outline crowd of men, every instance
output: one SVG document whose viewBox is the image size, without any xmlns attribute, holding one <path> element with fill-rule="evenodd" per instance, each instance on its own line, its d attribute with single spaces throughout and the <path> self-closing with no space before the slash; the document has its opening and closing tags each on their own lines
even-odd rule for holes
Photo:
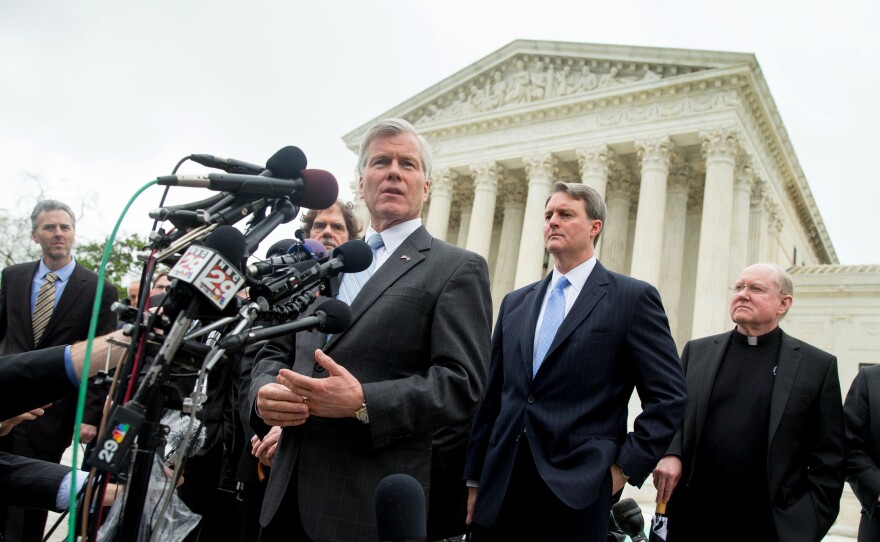
<svg viewBox="0 0 880 542">
<path fill-rule="evenodd" d="M 779 325 L 793 304 L 793 285 L 786 271 L 769 263 L 746 267 L 731 287 L 729 332 L 688 342 L 679 357 L 655 286 L 606 269 L 594 254 L 605 223 L 607 207 L 598 192 L 582 184 L 555 183 L 545 205 L 544 242 L 555 264 L 544 279 L 505 295 L 493 327 L 487 262 L 482 257 L 433 237 L 419 219 L 430 192 L 431 152 L 427 142 L 406 120 L 390 119 L 376 123 L 364 136 L 358 157 L 359 193 L 370 215 L 362 230 L 349 203 L 303 214 L 304 233 L 330 250 L 349 240 L 363 238 L 373 251 L 373 262 L 366 270 L 333 278 L 339 299 L 350 305 L 353 322 L 344 333 L 305 332 L 279 337 L 246 351 L 217 393 L 230 394 L 217 415 L 221 433 L 193 458 L 180 496 L 206 518 L 189 539 L 227 539 L 238 528 L 242 540 L 350 541 L 378 539 L 374 493 L 379 482 L 391 474 L 407 474 L 419 482 L 427 497 L 427 540 L 459 540 L 467 532 L 477 541 L 515 540 L 602 541 L 614 534 L 609 512 L 627 484 L 640 487 L 652 473 L 658 503 L 669 504 L 667 541 L 716 540 L 821 541 L 837 517 L 843 484 L 847 478 L 864 507 L 858 540 L 880 540 L 880 416 L 870 416 L 880 405 L 880 370 L 861 370 L 843 405 L 835 357 L 785 333 Z M 7 503 L 53 509 L 70 490 L 70 479 L 45 464 L 58 463 L 73 434 L 73 392 L 81 376 L 81 347 L 59 347 L 85 339 L 98 278 L 72 258 L 76 219 L 68 206 L 47 199 L 32 214 L 33 240 L 43 248 L 40 261 L 4 268 L 0 285 L 0 338 L 6 357 L 0 359 L 0 387 L 12 389 L 36 369 L 17 370 L 23 359 L 54 365 L 38 374 L 59 384 L 50 387 L 49 404 L 3 395 L 4 413 L 22 413 L 0 424 L 0 490 Z M 40 540 L 45 526 L 44 510 L 9 506 L 2 511 L 6 540 Z M 95 385 L 78 440 L 93 440 L 105 405 L 101 387 Z M 51 469 L 40 499 L 8 492 L 37 468 Z M 115 287 L 105 283 L 98 331 L 115 330 Z M 643 407 L 629 431 L 627 405 L 634 390 Z M 274 244 L 267 256 L 286 251 L 291 239 Z M 235 483 L 227 485 L 222 472 L 233 469 Z M 323 295 L 308 310 L 316 311 L 329 299 Z M 165 292 L 165 278 L 150 294 Z M 136 301 L 138 283 L 127 294 Z"/>
</svg>

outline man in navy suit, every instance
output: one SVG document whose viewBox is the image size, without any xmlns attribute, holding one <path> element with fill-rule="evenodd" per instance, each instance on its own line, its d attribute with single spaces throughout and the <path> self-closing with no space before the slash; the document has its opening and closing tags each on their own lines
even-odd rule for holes
<svg viewBox="0 0 880 542">
<path fill-rule="evenodd" d="M 604 201 L 594 189 L 580 184 L 556 183 L 545 207 L 544 244 L 555 259 L 555 270 L 543 280 L 505 296 L 494 332 L 487 393 L 473 425 L 465 474 L 471 486 L 467 514 L 476 540 L 535 539 L 605 541 L 612 498 L 627 482 L 639 486 L 651 471 L 681 423 L 686 397 L 683 373 L 658 292 L 652 285 L 608 271 L 595 259 L 594 248 L 603 227 L 606 211 Z M 635 421 L 634 430 L 627 434 L 627 404 L 635 387 L 644 408 Z"/>
</svg>

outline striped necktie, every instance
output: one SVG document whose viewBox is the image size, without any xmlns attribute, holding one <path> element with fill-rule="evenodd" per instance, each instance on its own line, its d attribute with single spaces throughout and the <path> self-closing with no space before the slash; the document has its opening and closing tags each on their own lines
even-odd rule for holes
<svg viewBox="0 0 880 542">
<path fill-rule="evenodd" d="M 561 276 L 557 281 L 548 299 L 546 306 L 533 361 L 533 377 L 535 376 L 546 355 L 548 350 L 554 339 L 559 327 L 564 319 L 566 302 L 564 292 L 564 288 L 571 283 L 565 276 Z"/>
<path fill-rule="evenodd" d="M 380 234 L 375 233 L 366 241 L 373 253 L 373 258 L 371 264 L 366 270 L 355 273 L 345 273 L 342 280 L 338 297 L 342 301 L 351 305 L 363 286 L 375 271 L 377 260 L 377 251 L 380 247 L 384 246 L 384 242 Z"/>
<path fill-rule="evenodd" d="M 59 276 L 53 272 L 49 272 L 45 278 L 45 282 L 39 290 L 32 318 L 34 340 L 34 344 L 37 345 L 42 337 L 53 312 L 56 292 L 55 283 Z"/>
</svg>

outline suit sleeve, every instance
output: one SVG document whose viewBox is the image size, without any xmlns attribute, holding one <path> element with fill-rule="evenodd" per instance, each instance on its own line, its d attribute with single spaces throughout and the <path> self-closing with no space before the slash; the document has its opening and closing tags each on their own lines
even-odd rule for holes
<svg viewBox="0 0 880 542">
<path fill-rule="evenodd" d="M 8 326 L 7 305 L 6 284 L 8 279 L 5 269 L 0 276 L 0 345 L 6 337 Z M 0 352 L 4 349 L 0 348 Z"/>
<path fill-rule="evenodd" d="M 638 293 L 639 298 L 633 308 L 632 320 L 627 330 L 627 345 L 632 362 L 633 375 L 643 411 L 635 418 L 633 431 L 628 434 L 618 455 L 617 463 L 629 474 L 631 483 L 640 486 L 656 465 L 659 459 L 667 449 L 675 433 L 680 429 L 686 405 L 687 394 L 683 371 L 661 302 L 659 294 L 653 286 L 647 285 Z"/>
<path fill-rule="evenodd" d="M 504 379 L 503 321 L 507 299 L 506 296 L 501 305 L 492 340 L 490 361 L 486 392 L 481 405 L 475 417 L 468 446 L 464 476 L 465 480 L 480 481 L 482 470 L 489 443 L 490 436 L 501 407 L 501 396 Z"/>
<path fill-rule="evenodd" d="M 807 468 L 808 492 L 812 500 L 819 532 L 826 533 L 838 515 L 845 474 L 845 449 L 844 420 L 836 358 L 832 356 L 826 370 L 820 391 L 819 402 L 817 406 L 816 427 L 812 433 L 814 437 L 813 446 L 807 452 Z"/>
<path fill-rule="evenodd" d="M 865 371 L 860 370 L 850 388 L 844 404 L 846 447 L 846 477 L 855 494 L 870 516 L 874 517 L 878 509 L 878 496 L 880 496 L 880 466 L 873 460 L 871 452 L 872 444 L 880 436 L 871 434 L 871 408 L 868 381 Z"/>
<path fill-rule="evenodd" d="M 472 416 L 483 395 L 489 357 L 491 329 L 491 306 L 487 265 L 483 258 L 469 253 L 452 273 L 438 294 L 431 319 L 430 338 L 430 363 L 426 372 L 398 379 L 364 383 L 363 388 L 370 415 L 370 428 L 373 449 L 382 447 L 413 434 L 460 422 Z"/>
<path fill-rule="evenodd" d="M 59 399 L 71 393 L 75 388 L 68 377 L 64 364 L 64 345 L 35 351 L 9 355 L 0 358 L 0 398 L 0 420 L 5 420 Z"/>
<path fill-rule="evenodd" d="M 667 450 L 665 455 L 674 455 L 683 458 L 683 454 L 684 446 L 683 441 L 684 421 L 681 422 Z M 690 342 L 686 343 L 681 356 L 682 368 L 685 375 L 685 379 L 687 378 L 688 362 L 690 346 Z"/>
<path fill-rule="evenodd" d="M 291 369 L 294 363 L 295 349 L 295 334 L 288 334 L 268 341 L 256 355 L 251 374 L 251 381 L 248 394 L 249 422 L 250 427 L 261 440 L 269 431 L 271 427 L 263 422 L 256 410 L 256 399 L 258 391 L 265 385 L 276 382 L 276 377 L 281 369 Z"/>
<path fill-rule="evenodd" d="M 58 490 L 65 475 L 70 472 L 70 467 L 62 465 L 0 452 L 0 505 L 11 505 L 49 510 L 55 510 Z"/>
</svg>

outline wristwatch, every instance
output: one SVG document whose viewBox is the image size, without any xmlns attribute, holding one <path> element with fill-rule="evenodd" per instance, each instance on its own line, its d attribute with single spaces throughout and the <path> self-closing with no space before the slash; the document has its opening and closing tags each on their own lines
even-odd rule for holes
<svg viewBox="0 0 880 542">
<path fill-rule="evenodd" d="M 369 424 L 369 419 L 366 402 L 364 401 L 361 407 L 355 411 L 355 417 L 361 422 L 365 424 Z"/>
</svg>

